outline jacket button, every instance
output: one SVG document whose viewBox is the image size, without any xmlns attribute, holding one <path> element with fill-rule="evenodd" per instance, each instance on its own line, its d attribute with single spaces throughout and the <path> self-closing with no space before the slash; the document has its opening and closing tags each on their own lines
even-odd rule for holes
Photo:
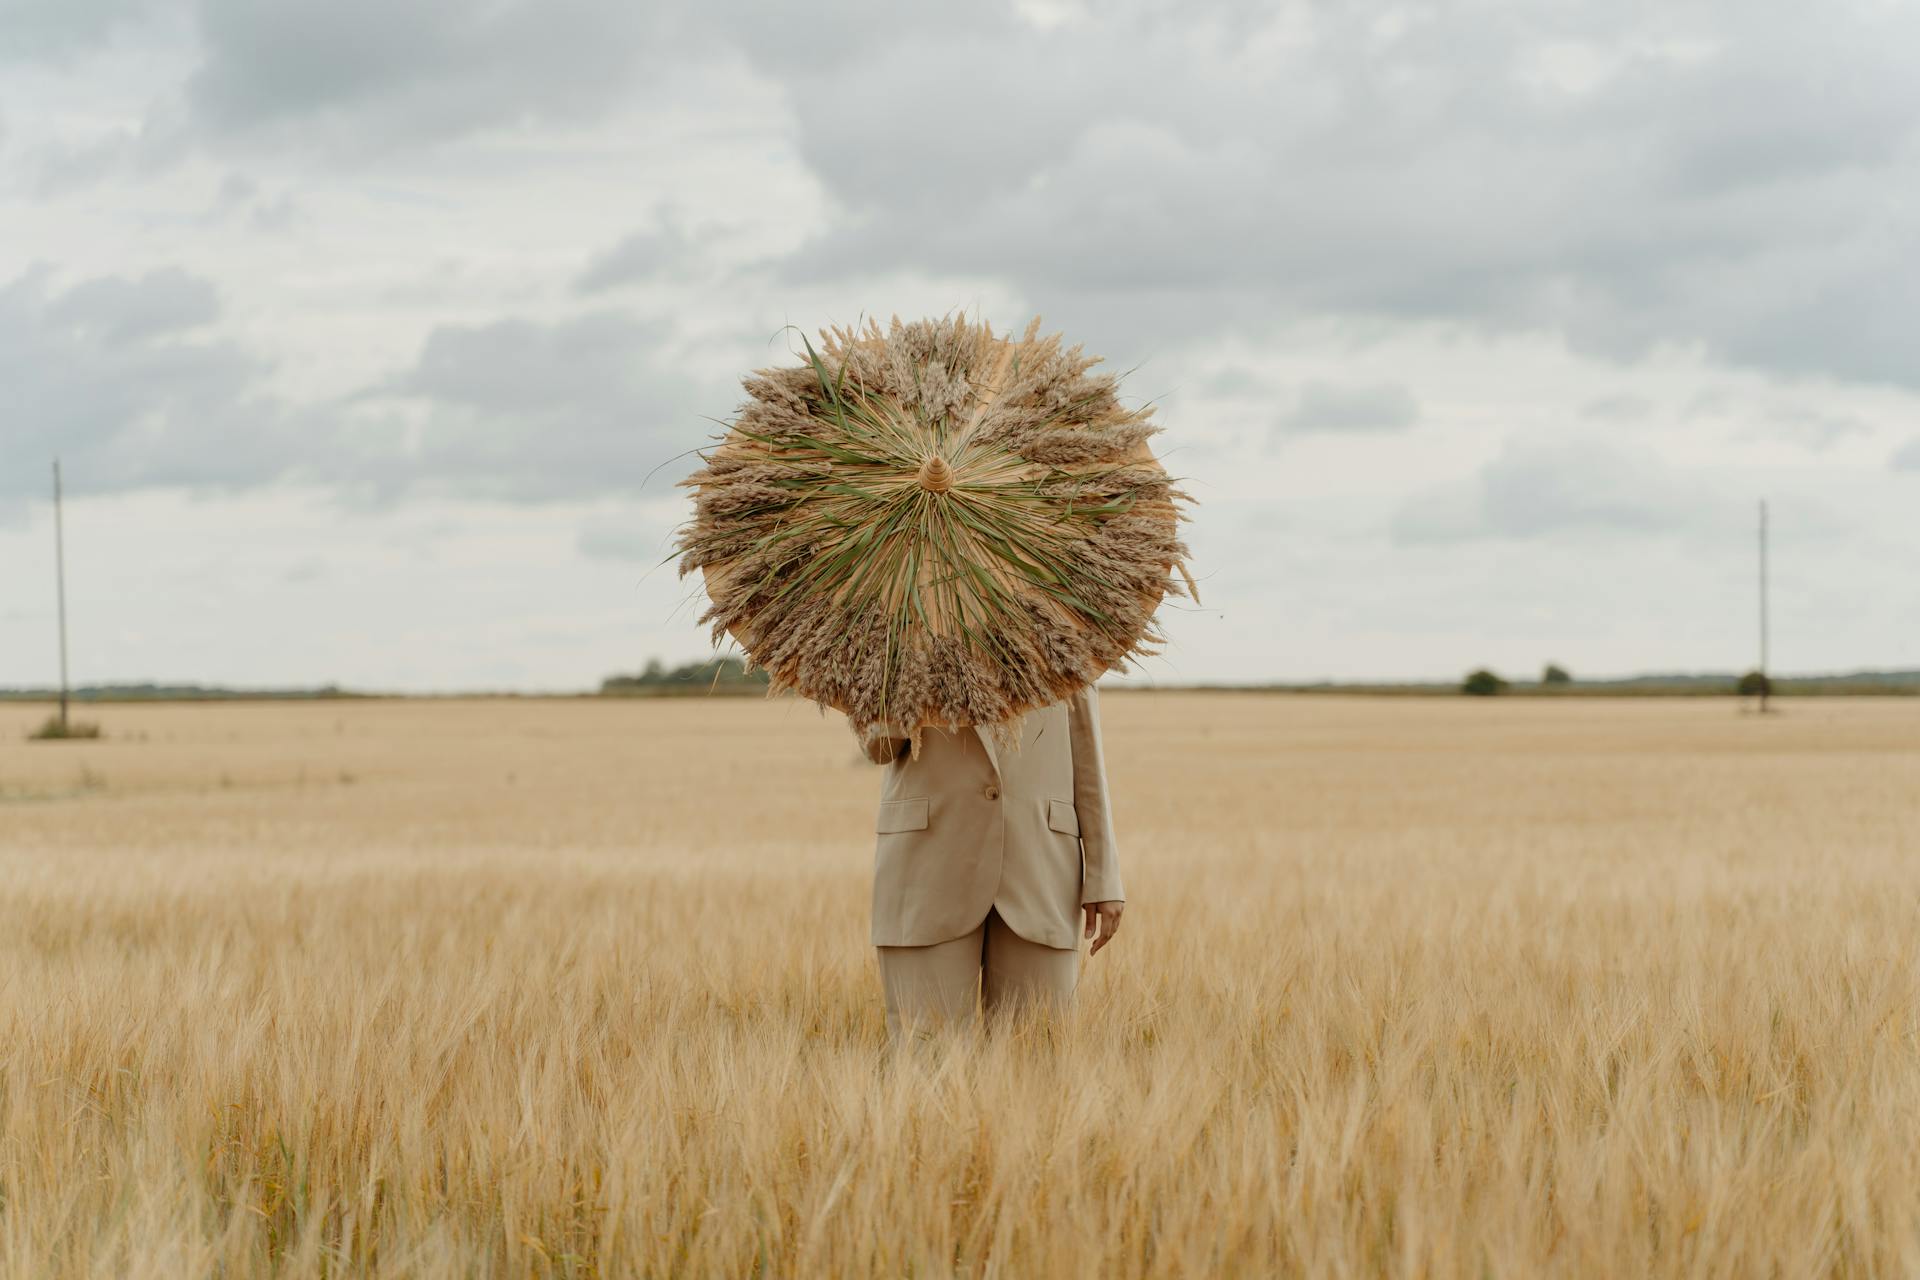
<svg viewBox="0 0 1920 1280">
<path fill-rule="evenodd" d="M 998 787 L 994 785 L 990 784 L 984 788 L 985 798 L 991 801 L 998 799 L 1000 794 Z"/>
</svg>

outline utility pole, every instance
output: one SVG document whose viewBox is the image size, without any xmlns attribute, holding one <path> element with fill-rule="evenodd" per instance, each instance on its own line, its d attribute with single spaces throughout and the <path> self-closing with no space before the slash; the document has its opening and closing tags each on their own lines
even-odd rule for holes
<svg viewBox="0 0 1920 1280">
<path fill-rule="evenodd" d="M 1761 677 L 1760 692 L 1760 712 L 1766 714 L 1770 678 L 1768 674 L 1768 516 L 1766 499 L 1761 499 L 1759 505 L 1759 630 L 1760 639 L 1759 668 Z"/>
<path fill-rule="evenodd" d="M 60 723 L 62 735 L 67 734 L 69 694 L 64 576 L 64 559 L 61 474 L 58 458 L 53 461 L 54 507 L 56 534 L 56 564 L 60 657 Z"/>
</svg>

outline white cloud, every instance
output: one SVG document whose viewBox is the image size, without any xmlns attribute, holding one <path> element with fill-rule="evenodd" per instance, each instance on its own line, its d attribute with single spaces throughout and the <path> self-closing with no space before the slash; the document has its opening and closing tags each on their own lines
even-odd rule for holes
<svg viewBox="0 0 1920 1280">
<path fill-rule="evenodd" d="M 1302 385 L 1296 403 L 1277 423 L 1277 432 L 1345 431 L 1398 431 L 1413 426 L 1419 417 L 1419 403 L 1405 386 L 1398 383 L 1336 383 L 1315 379 Z"/>
<path fill-rule="evenodd" d="M 39 61 L 64 62 L 99 45 L 123 28 L 139 21 L 161 5 L 152 0 L 9 0 L 0 29 L 0 64 Z"/>
<path fill-rule="evenodd" d="M 92 340 L 115 346 L 198 329 L 213 323 L 221 314 L 217 293 L 211 283 L 174 267 L 157 269 L 137 278 L 106 277 L 83 281 L 50 302 L 45 311 L 45 319 L 84 340 Z"/>
<path fill-rule="evenodd" d="M 27 272 L 0 287 L 0 383 L 9 389 L 8 456 L 37 459 L 64 455 L 77 490 L 96 492 L 165 485 L 213 487 L 250 483 L 284 465 L 290 446 L 279 406 L 257 393 L 262 363 L 229 341 L 201 332 L 217 313 L 217 297 L 208 282 L 171 270 L 135 278 L 98 277 L 58 290 L 45 269 Z M 37 466 L 31 482 L 21 468 L 0 468 L 0 493 L 40 493 Z"/>
<path fill-rule="evenodd" d="M 573 284 L 581 294 L 595 294 L 646 282 L 663 275 L 684 274 L 696 259 L 700 246 L 671 215 L 663 218 L 660 226 L 631 233 L 612 246 L 593 255 Z"/>
<path fill-rule="evenodd" d="M 1872 429 L 1859 415 L 1848 413 L 1837 413 L 1801 407 L 1778 406 L 1770 409 L 1758 420 L 1743 427 L 1739 433 L 1742 438 L 1782 438 L 1792 440 L 1811 450 L 1823 450 L 1846 438 L 1870 433 Z"/>
<path fill-rule="evenodd" d="M 551 500 L 636 489 L 653 469 L 664 466 L 654 483 L 666 484 L 698 465 L 686 459 L 674 471 L 672 458 L 704 443 L 712 428 L 700 415 L 724 390 L 684 374 L 674 357 L 669 326 L 603 310 L 553 325 L 515 319 L 474 326 L 442 326 L 432 331 L 413 367 L 366 394 L 365 401 L 404 400 L 425 410 L 406 432 L 388 431 L 385 448 L 356 459 L 356 471 L 394 489 L 418 485 L 431 491 L 514 500 Z"/>
<path fill-rule="evenodd" d="M 534 121 L 579 119 L 602 111 L 631 91 L 660 25 L 657 7 L 596 0 L 515 0 L 480 7 L 454 0 L 331 0 L 327 3 L 260 4 L 255 0 L 202 0 L 198 15 L 205 57 L 184 88 L 195 121 L 217 134 L 269 137 L 278 145 L 316 145 L 351 154 L 376 153 L 492 127 Z"/>
<path fill-rule="evenodd" d="M 1583 435 L 1543 440 L 1515 437 L 1469 480 L 1418 491 L 1407 499 L 1393 519 L 1393 536 L 1400 543 L 1458 542 L 1482 539 L 1523 539 L 1597 534 L 1652 535 L 1672 533 L 1706 525 L 1722 526 L 1729 517 L 1729 504 L 1701 479 L 1676 471 L 1646 453 L 1633 453 L 1603 438 Z"/>
<path fill-rule="evenodd" d="M 1169 615 L 1182 678 L 1402 674 L 1561 657 L 1587 673 L 1715 656 L 1747 580 L 1751 499 L 1773 494 L 1802 586 L 1872 603 L 1808 614 L 1800 653 L 1897 665 L 1920 619 L 1894 572 L 1912 542 L 1920 379 L 1910 355 L 1920 86 L 1906 66 L 1920 11 L 1877 3 L 1552 7 L 1502 0 L 1466 11 L 1053 0 L 904 10 L 873 0 L 812 6 L 350 0 L 16 0 L 1 28 L 0 375 L 10 393 L 3 454 L 36 460 L 0 473 L 0 545 L 39 559 L 45 458 L 58 451 L 93 527 L 122 526 L 152 550 L 140 641 L 95 654 L 96 670 L 267 678 L 396 683 L 592 683 L 608 618 L 568 600 L 608 589 L 644 609 L 620 623 L 648 633 L 611 666 L 702 656 L 705 635 L 648 563 L 685 497 L 670 484 L 738 399 L 742 371 L 791 359 L 782 329 L 964 307 L 1012 329 L 1037 312 L 1161 407 L 1161 449 L 1201 500 L 1191 532 L 1208 608 Z M 246 581 L 312 602 L 298 629 L 266 620 L 209 650 L 190 613 L 220 573 L 187 568 L 221 528 L 261 528 L 282 499 L 301 513 L 260 543 Z M 491 574 L 480 604 L 437 594 L 423 560 L 458 545 L 457 571 Z M 407 623 L 372 650 L 356 631 L 367 581 Z M 1570 545 L 1614 582 L 1604 616 L 1563 576 Z M 540 629 L 488 618 L 537 599 Z"/>
<path fill-rule="evenodd" d="M 1310 42 L 1269 48 L 1255 61 L 1188 11 L 1112 12 L 1097 28 L 1007 40 L 995 34 L 897 35 L 888 54 L 849 76 L 840 60 L 767 62 L 791 89 L 808 159 L 855 215 L 795 259 L 796 281 L 903 264 L 1013 278 L 1103 319 L 1117 337 L 1157 336 L 1170 297 L 1179 323 L 1231 322 L 1227 301 L 1254 292 L 1271 312 L 1451 316 L 1488 326 L 1560 330 L 1585 349 L 1631 359 L 1665 343 L 1698 344 L 1723 359 L 1756 367 L 1915 384 L 1902 282 L 1920 272 L 1920 229 L 1902 215 L 1920 114 L 1920 85 L 1894 51 L 1920 40 L 1920 12 L 1864 4 L 1808 10 L 1771 7 L 1762 21 L 1730 6 L 1693 13 L 1715 55 L 1678 58 L 1645 51 L 1677 37 L 1638 9 L 1594 6 L 1564 16 L 1589 47 L 1622 49 L 1606 81 L 1571 101 L 1540 101 L 1506 73 L 1532 50 L 1535 8 L 1497 7 L 1375 41 L 1361 12 L 1321 14 Z M 890 108 L 926 85 L 952 82 L 964 69 L 971 91 L 967 128 L 929 136 L 920 114 Z"/>
</svg>

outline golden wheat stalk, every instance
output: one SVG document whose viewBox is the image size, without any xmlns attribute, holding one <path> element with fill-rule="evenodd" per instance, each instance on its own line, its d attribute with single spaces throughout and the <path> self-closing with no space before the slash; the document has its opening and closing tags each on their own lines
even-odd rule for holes
<svg viewBox="0 0 1920 1280">
<path fill-rule="evenodd" d="M 1037 316 L 1017 341 L 960 317 L 902 323 L 896 315 L 889 329 L 824 328 L 819 351 L 804 337 L 806 364 L 758 371 L 742 380 L 749 398 L 700 469 L 678 483 L 695 488 L 695 511 L 678 538 L 679 572 L 703 572 L 714 643 L 730 633 L 777 690 L 788 689 L 847 713 L 856 725 L 884 725 L 915 740 L 926 726 L 1001 725 L 1029 708 L 1047 704 L 1165 643 L 1154 613 L 1169 593 L 1197 597 L 1177 530 L 1187 501 L 1147 446 L 1152 409 L 1121 406 L 1115 375 L 1086 372 L 1099 359 L 1039 333 Z"/>
</svg>

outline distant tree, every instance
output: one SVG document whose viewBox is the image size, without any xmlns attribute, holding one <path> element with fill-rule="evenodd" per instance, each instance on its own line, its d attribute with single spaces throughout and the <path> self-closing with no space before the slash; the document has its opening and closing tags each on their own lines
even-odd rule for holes
<svg viewBox="0 0 1920 1280">
<path fill-rule="evenodd" d="M 741 658 L 729 655 L 700 662 L 683 664 L 668 670 L 658 659 L 651 660 L 640 675 L 616 675 L 604 679 L 600 690 L 604 694 L 662 691 L 702 692 L 719 687 L 748 688 L 764 687 L 768 682 L 767 672 L 760 668 L 748 673 Z"/>
<path fill-rule="evenodd" d="M 1479 696 L 1493 696 L 1505 692 L 1508 687 L 1508 682 L 1489 670 L 1483 668 L 1476 670 L 1466 677 L 1461 687 L 1464 694 Z"/>
<path fill-rule="evenodd" d="M 1563 667 L 1555 663 L 1548 663 L 1544 670 L 1540 682 L 1552 685 L 1573 683 L 1570 673 Z"/>
<path fill-rule="evenodd" d="M 1771 696 L 1774 690 L 1773 683 L 1770 678 L 1759 670 L 1751 670 L 1740 677 L 1735 690 L 1739 696 L 1754 697 L 1763 697 Z"/>
</svg>

